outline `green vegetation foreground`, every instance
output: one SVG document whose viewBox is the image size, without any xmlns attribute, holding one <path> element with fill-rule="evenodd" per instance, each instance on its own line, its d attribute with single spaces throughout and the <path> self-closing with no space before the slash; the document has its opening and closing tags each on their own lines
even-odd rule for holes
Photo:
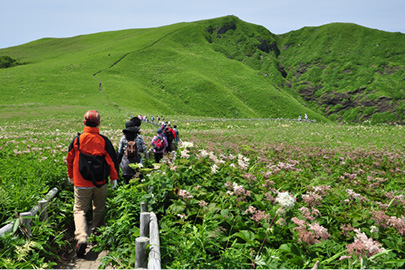
<svg viewBox="0 0 405 270">
<path fill-rule="evenodd" d="M 139 234 L 139 202 L 148 201 L 152 210 L 159 216 L 162 251 L 162 268 L 298 268 L 310 268 L 319 260 L 319 268 L 402 268 L 405 261 L 404 235 L 405 231 L 404 204 L 405 166 L 404 162 L 405 140 L 402 126 L 357 126 L 288 122 L 244 121 L 188 123 L 177 121 L 182 140 L 193 143 L 193 147 L 179 149 L 175 163 L 161 166 L 160 170 L 144 176 L 143 182 L 132 181 L 132 185 L 122 185 L 109 194 L 107 223 L 97 240 L 98 249 L 110 249 L 109 255 L 103 259 L 105 267 L 108 263 L 120 268 L 134 268 L 134 240 Z M 27 211 L 45 193 L 55 185 L 62 189 L 48 225 L 34 221 L 32 238 L 25 239 L 22 230 L 0 239 L 0 268 L 16 268 L 51 267 L 62 258 L 59 252 L 69 245 L 68 230 L 71 226 L 73 193 L 66 182 L 66 167 L 64 163 L 68 143 L 83 126 L 79 118 L 69 121 L 31 121 L 9 122 L 1 124 L 0 151 L 1 176 L 0 192 L 2 203 L 0 220 L 3 224 L 14 217 L 14 212 Z M 104 122 L 100 132 L 110 137 L 112 142 L 117 146 L 125 119 L 112 116 Z M 155 127 L 142 124 L 144 140 L 149 141 L 155 132 Z"/>
</svg>

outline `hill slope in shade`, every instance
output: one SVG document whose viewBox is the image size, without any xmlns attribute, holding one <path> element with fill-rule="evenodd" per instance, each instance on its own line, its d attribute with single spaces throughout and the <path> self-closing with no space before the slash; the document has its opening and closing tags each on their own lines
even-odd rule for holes
<svg viewBox="0 0 405 270">
<path fill-rule="evenodd" d="M 146 114 L 185 115 L 190 116 L 246 118 L 295 118 L 306 113 L 312 118 L 321 121 L 335 120 L 344 121 L 404 122 L 404 35 L 399 33 L 388 33 L 351 24 L 333 24 L 311 28 L 305 28 L 282 35 L 275 35 L 263 27 L 244 22 L 233 16 L 188 23 L 181 23 L 152 29 L 135 29 L 93 34 L 61 39 L 43 39 L 19 46 L 0 50 L 0 55 L 16 60 L 20 65 L 0 69 L 0 92 L 2 96 L 0 118 L 9 118 L 25 112 L 35 117 L 51 114 L 68 115 L 80 113 L 89 108 L 94 108 L 104 112 L 132 112 Z"/>
</svg>

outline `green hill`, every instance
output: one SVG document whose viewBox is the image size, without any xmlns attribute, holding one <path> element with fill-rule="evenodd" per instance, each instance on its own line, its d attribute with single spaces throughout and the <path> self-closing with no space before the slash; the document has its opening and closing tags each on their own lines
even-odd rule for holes
<svg viewBox="0 0 405 270">
<path fill-rule="evenodd" d="M 369 120 L 376 122 L 404 122 L 405 108 L 405 35 L 401 33 L 391 33 L 370 29 L 353 24 L 336 23 L 317 27 L 309 27 L 279 36 L 279 44 L 281 52 L 279 60 L 287 74 L 284 89 L 315 110 L 333 119 L 359 122 Z"/>
<path fill-rule="evenodd" d="M 355 121 L 372 120 L 376 122 L 404 122 L 404 34 L 383 32 L 349 24 L 334 24 L 313 28 L 305 28 L 279 36 L 273 34 L 262 26 L 246 23 L 233 16 L 208 20 L 177 24 L 156 28 L 126 30 L 93 34 L 60 39 L 48 38 L 17 46 L 0 50 L 0 91 L 2 98 L 0 108 L 0 120 L 15 117 L 42 117 L 48 115 L 57 115 L 61 117 L 81 116 L 86 109 L 93 108 L 108 113 L 130 113 L 176 115 L 200 117 L 263 118 L 295 118 L 306 113 L 313 119 L 320 121 L 339 120 Z"/>
</svg>

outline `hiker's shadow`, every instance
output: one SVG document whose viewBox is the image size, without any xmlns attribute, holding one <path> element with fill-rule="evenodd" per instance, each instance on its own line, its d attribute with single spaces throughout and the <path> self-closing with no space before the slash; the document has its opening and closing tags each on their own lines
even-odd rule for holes
<svg viewBox="0 0 405 270">
<path fill-rule="evenodd" d="M 100 253 L 101 252 L 97 252 L 92 249 L 91 249 L 89 250 L 88 250 L 83 258 L 84 259 L 90 261 L 95 261 L 97 260 Z"/>
</svg>

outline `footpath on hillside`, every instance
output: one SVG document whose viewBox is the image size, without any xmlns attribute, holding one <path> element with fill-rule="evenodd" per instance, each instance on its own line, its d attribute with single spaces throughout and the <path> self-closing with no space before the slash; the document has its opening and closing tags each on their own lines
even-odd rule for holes
<svg viewBox="0 0 405 270">
<path fill-rule="evenodd" d="M 83 258 L 79 258 L 76 254 L 75 250 L 73 249 L 68 253 L 66 258 L 63 258 L 67 261 L 61 263 L 58 267 L 58 268 L 63 269 L 99 269 L 102 263 L 101 262 L 101 258 L 102 258 L 108 254 L 108 251 L 104 251 L 98 252 L 93 251 L 93 247 L 96 246 L 91 243 L 89 243 L 86 249 L 86 252 L 84 257 Z M 108 266 L 104 269 L 115 269 L 109 266 Z"/>
<path fill-rule="evenodd" d="M 88 240 L 85 256 L 83 257 L 78 257 L 76 253 L 75 247 L 73 243 L 75 243 L 74 236 L 75 235 L 71 235 L 71 246 L 69 250 L 65 251 L 61 258 L 61 262 L 57 266 L 58 269 L 98 269 L 102 265 L 101 260 L 104 256 L 108 255 L 108 251 L 97 252 L 92 249 L 97 245 Z M 88 226 L 89 234 L 91 234 L 91 225 Z M 114 269 L 114 267 L 108 266 L 104 269 Z"/>
</svg>

